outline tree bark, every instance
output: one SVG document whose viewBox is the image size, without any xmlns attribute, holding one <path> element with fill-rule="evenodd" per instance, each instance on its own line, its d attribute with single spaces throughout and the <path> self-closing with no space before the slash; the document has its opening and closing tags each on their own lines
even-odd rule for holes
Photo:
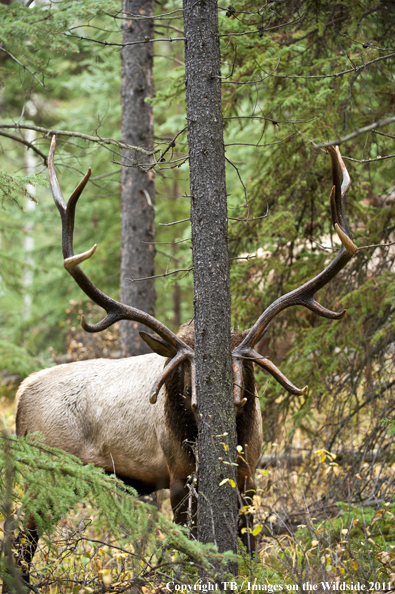
<svg viewBox="0 0 395 594">
<path fill-rule="evenodd" d="M 133 151 L 122 150 L 121 198 L 122 236 L 120 294 L 122 302 L 154 315 L 155 305 L 155 292 L 154 279 L 136 282 L 130 279 L 154 276 L 155 247 L 153 243 L 155 237 L 154 216 L 154 197 L 155 191 L 153 170 L 146 171 L 151 159 Z M 152 106 L 144 100 L 153 96 L 153 53 L 152 42 L 122 47 L 122 141 L 134 145 L 139 145 L 150 149 L 153 145 L 153 121 Z M 153 16 L 154 0 L 123 0 L 123 43 L 128 43 L 146 38 L 153 39 L 153 19 L 133 20 L 132 16 Z M 124 321 L 120 323 L 121 351 L 123 357 L 148 353 L 149 349 L 139 336 L 139 331 L 144 328 L 135 322 Z M 139 168 L 130 166 L 138 164 Z"/>
<path fill-rule="evenodd" d="M 235 467 L 221 461 L 236 462 L 236 434 L 233 398 L 233 382 L 230 340 L 230 295 L 225 161 L 221 104 L 220 51 L 218 32 L 218 9 L 216 0 L 184 0 L 185 61 L 186 65 L 188 136 L 190 173 L 192 242 L 194 275 L 195 344 L 198 415 L 198 472 L 199 488 L 198 511 L 198 538 L 203 542 L 215 542 L 221 551 L 237 549 L 237 493 L 230 481 L 236 482 Z"/>
</svg>

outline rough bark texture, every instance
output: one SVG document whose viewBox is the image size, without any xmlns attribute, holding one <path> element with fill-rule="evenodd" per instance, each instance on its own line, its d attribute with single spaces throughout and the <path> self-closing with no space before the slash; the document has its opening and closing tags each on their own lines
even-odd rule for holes
<svg viewBox="0 0 395 594">
<path fill-rule="evenodd" d="M 230 296 L 225 162 L 221 105 L 220 52 L 218 33 L 218 9 L 216 0 L 184 0 L 185 59 L 186 67 L 188 134 L 191 194 L 191 214 L 194 278 L 195 340 L 199 434 L 198 440 L 199 488 L 198 513 L 198 539 L 204 542 L 216 542 L 220 551 L 237 549 L 237 490 L 228 482 L 221 483 L 228 478 L 235 480 L 234 467 L 218 459 L 234 462 L 236 458 L 236 439 L 230 335 Z"/>
<path fill-rule="evenodd" d="M 154 224 L 154 197 L 155 193 L 153 171 L 147 172 L 129 165 L 137 163 L 144 168 L 149 164 L 149 158 L 135 152 L 124 150 L 122 154 L 122 173 L 121 206 L 122 228 L 121 271 L 121 301 L 153 315 L 155 307 L 155 288 L 153 279 L 133 283 L 130 278 L 140 278 L 154 275 L 154 261 L 155 251 L 153 242 L 155 233 Z M 152 42 L 123 47 L 122 52 L 122 140 L 126 143 L 152 148 L 153 142 L 153 118 L 151 105 L 145 102 L 145 98 L 153 96 L 153 80 L 152 73 L 153 55 Z M 128 15 L 145 16 L 153 15 L 154 0 L 123 0 L 123 9 L 125 17 L 123 23 L 123 43 L 126 43 L 153 37 L 153 20 L 132 20 Z M 122 356 L 140 355 L 150 351 L 139 335 L 139 330 L 145 329 L 136 322 L 122 321 L 121 326 L 121 342 Z"/>
</svg>

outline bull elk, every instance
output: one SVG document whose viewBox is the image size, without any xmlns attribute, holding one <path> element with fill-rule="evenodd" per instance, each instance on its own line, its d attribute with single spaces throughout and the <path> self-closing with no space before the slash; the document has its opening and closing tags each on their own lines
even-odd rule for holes
<svg viewBox="0 0 395 594">
<path fill-rule="evenodd" d="M 49 174 L 53 196 L 62 220 L 62 243 L 65 268 L 84 292 L 108 313 L 98 324 L 88 324 L 82 315 L 81 325 L 87 332 L 99 332 L 121 320 L 137 321 L 148 327 L 155 335 L 142 332 L 142 338 L 155 353 L 118 360 L 93 360 L 76 362 L 40 371 L 24 381 L 17 394 L 16 430 L 19 437 L 39 430 L 48 445 L 60 448 L 79 457 L 85 463 L 93 463 L 118 476 L 142 494 L 169 487 L 175 522 L 185 523 L 187 508 L 187 478 L 195 469 L 194 453 L 190 445 L 197 437 L 197 403 L 195 386 L 194 339 L 193 325 L 184 324 L 176 335 L 152 316 L 108 297 L 92 284 L 78 265 L 95 253 L 96 246 L 84 253 L 73 255 L 73 233 L 76 204 L 90 177 L 90 170 L 75 189 L 66 205 L 60 189 L 54 166 L 55 136 L 49 154 Z M 253 362 L 270 373 L 285 389 L 296 395 L 303 394 L 307 388 L 299 389 L 290 382 L 273 363 L 255 351 L 254 346 L 263 335 L 273 317 L 290 306 L 302 305 L 323 317 L 338 320 L 344 316 L 345 310 L 338 313 L 328 310 L 315 301 L 314 294 L 329 282 L 348 262 L 357 249 L 351 239 L 344 211 L 344 198 L 351 182 L 338 148 L 328 147 L 332 165 L 333 186 L 330 196 L 332 222 L 342 242 L 340 249 L 333 261 L 313 279 L 273 302 L 262 314 L 250 330 L 232 335 L 232 348 L 234 383 L 234 399 L 238 443 L 246 452 L 244 461 L 239 461 L 237 483 L 242 497 L 251 496 L 255 488 L 253 474 L 260 455 L 263 438 L 261 412 L 255 389 Z M 37 526 L 32 516 L 29 521 L 29 544 L 23 552 L 24 561 L 30 565 L 38 540 Z"/>
</svg>

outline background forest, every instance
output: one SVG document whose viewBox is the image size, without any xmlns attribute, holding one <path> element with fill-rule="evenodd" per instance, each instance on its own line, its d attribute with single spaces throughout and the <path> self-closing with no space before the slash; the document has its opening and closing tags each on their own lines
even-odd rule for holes
<svg viewBox="0 0 395 594">
<path fill-rule="evenodd" d="M 296 583 L 336 578 L 386 583 L 395 578 L 394 483 L 394 456 L 395 234 L 395 112 L 395 5 L 392 0 L 331 2 L 323 0 L 257 2 L 253 0 L 219 6 L 222 59 L 222 102 L 226 151 L 233 327 L 248 329 L 271 302 L 321 272 L 340 243 L 330 224 L 329 196 L 332 184 L 329 156 L 320 144 L 341 139 L 340 149 L 352 181 L 345 210 L 358 251 L 346 268 L 319 294 L 320 302 L 334 310 L 348 309 L 342 322 L 332 322 L 300 308 L 289 309 L 276 318 L 256 350 L 271 358 L 298 387 L 309 386 L 308 394 L 298 397 L 289 394 L 268 375 L 256 372 L 264 421 L 265 448 L 258 473 L 260 490 L 255 504 L 260 545 L 256 560 L 240 562 L 240 579 L 267 583 Z M 78 323 L 82 312 L 93 318 L 98 313 L 62 269 L 60 220 L 47 183 L 47 158 L 52 131 L 57 131 L 57 168 L 65 196 L 70 194 L 90 165 L 93 174 L 78 207 L 75 241 L 79 253 L 98 243 L 97 255 L 83 266 L 89 276 L 106 294 L 119 298 L 120 239 L 121 3 L 114 0 L 0 3 L 0 395 L 5 424 L 13 431 L 13 401 L 18 383 L 31 372 L 54 364 L 94 357 L 120 357 L 117 326 L 101 335 L 85 335 Z M 193 285 L 190 241 L 182 2 L 164 0 L 156 4 L 154 55 L 154 112 L 156 257 L 156 317 L 173 329 L 193 316 Z M 108 544 L 93 545 L 95 533 L 88 533 L 91 549 L 77 553 L 74 569 L 63 561 L 38 570 L 37 591 L 63 592 L 60 578 L 73 581 L 73 591 L 117 591 L 117 582 L 153 590 L 169 580 L 159 573 L 146 574 L 136 562 L 132 569 L 109 554 Z M 24 463 L 34 475 L 33 452 L 4 437 L 3 457 L 18 474 Z M 126 551 L 136 537 L 127 521 L 107 514 L 105 518 Z M 70 503 L 76 506 L 68 521 L 83 532 L 84 511 L 78 507 L 76 494 L 63 482 L 64 513 Z M 158 534 L 148 520 L 138 525 L 141 551 L 148 558 Z M 185 581 L 185 546 L 175 554 L 170 541 L 167 562 L 178 573 L 176 580 Z M 79 466 L 78 481 L 105 481 Z M 98 487 L 93 490 L 92 519 L 98 501 L 109 508 Z M 192 562 L 201 564 L 204 554 L 195 547 Z M 2 472 L 4 502 L 8 484 Z M 59 547 L 54 536 L 45 546 Z M 157 531 L 176 531 L 167 524 Z M 132 511 L 148 519 L 148 511 Z M 81 487 L 80 500 L 89 491 Z M 54 518 L 45 527 L 53 530 Z"/>
</svg>

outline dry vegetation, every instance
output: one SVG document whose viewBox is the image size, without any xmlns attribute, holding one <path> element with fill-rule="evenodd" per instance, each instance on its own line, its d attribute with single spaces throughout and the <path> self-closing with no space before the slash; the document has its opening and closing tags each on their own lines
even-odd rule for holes
<svg viewBox="0 0 395 594">
<path fill-rule="evenodd" d="M 255 516 L 254 533 L 258 536 L 259 546 L 254 559 L 242 552 L 238 582 L 238 592 L 249 591 L 253 585 L 268 590 L 273 585 L 297 584 L 300 590 L 304 582 L 319 584 L 318 591 L 322 591 L 321 582 L 357 583 L 371 584 L 371 591 L 392 590 L 391 582 L 395 579 L 395 506 L 392 489 L 386 489 L 395 479 L 395 465 L 388 448 L 373 452 L 365 452 L 364 460 L 360 459 L 358 443 L 368 431 L 369 419 L 367 414 L 354 435 L 354 450 L 351 442 L 339 452 L 329 452 L 317 446 L 317 441 L 300 429 L 293 433 L 292 448 L 288 437 L 290 428 L 285 423 L 276 435 L 277 442 L 268 443 L 257 473 L 258 490 L 252 510 Z M 165 534 L 160 527 L 153 528 L 155 546 L 145 533 L 134 539 L 128 530 L 105 520 L 93 500 L 88 497 L 74 505 L 41 540 L 32 571 L 34 591 L 55 594 L 63 592 L 166 592 L 166 582 L 195 583 L 197 578 L 193 571 L 186 570 L 185 561 L 179 551 L 167 552 L 165 564 L 159 551 L 161 546 L 165 557 Z M 86 335 L 73 322 L 79 313 L 80 304 L 74 302 L 68 311 L 70 318 L 68 361 L 117 354 L 118 344 L 115 335 L 108 331 L 102 335 Z M 0 416 L 7 431 L 13 433 L 15 421 L 14 386 L 0 399 Z M 363 481 L 374 496 L 369 500 L 355 502 L 355 485 Z M 164 491 L 160 497 L 160 505 L 167 518 L 171 517 L 168 493 Z M 14 513 L 17 517 L 22 487 L 16 487 L 14 494 Z M 63 363 L 66 358 L 53 354 L 54 362 Z M 326 418 L 316 418 L 316 425 L 320 426 Z M 349 499 L 342 497 L 347 487 L 350 494 Z"/>
</svg>

